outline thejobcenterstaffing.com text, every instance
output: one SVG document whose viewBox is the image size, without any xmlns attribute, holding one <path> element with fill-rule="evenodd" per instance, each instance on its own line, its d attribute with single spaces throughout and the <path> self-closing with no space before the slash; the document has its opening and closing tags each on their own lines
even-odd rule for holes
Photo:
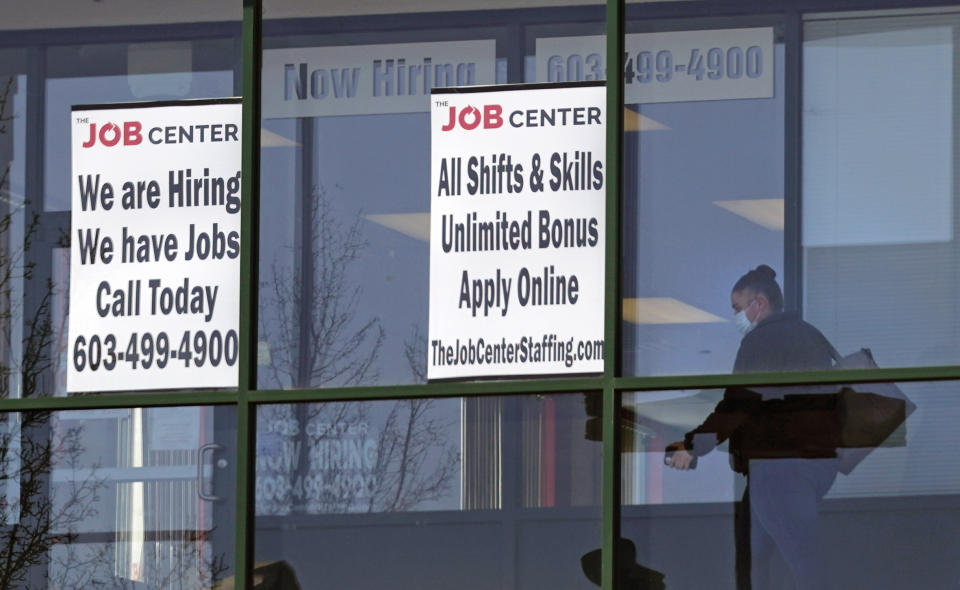
<svg viewBox="0 0 960 590">
<path fill-rule="evenodd" d="M 569 368 L 579 361 L 597 360 L 603 357 L 603 340 L 578 340 L 573 337 L 562 339 L 556 334 L 544 334 L 538 337 L 524 336 L 516 340 L 500 339 L 491 343 L 482 338 L 462 340 L 458 338 L 452 342 L 435 339 L 430 342 L 430 359 L 433 366 L 465 365 L 543 363 L 560 363 Z"/>
</svg>

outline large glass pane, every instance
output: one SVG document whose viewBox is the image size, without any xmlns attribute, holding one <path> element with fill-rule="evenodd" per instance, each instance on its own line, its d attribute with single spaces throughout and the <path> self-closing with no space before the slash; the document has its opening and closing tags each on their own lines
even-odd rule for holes
<svg viewBox="0 0 960 590">
<path fill-rule="evenodd" d="M 59 1 L 27 4 L 6 11 L 0 22 L 0 255 L 0 285 L 3 301 L 0 323 L 0 396 L 18 397 L 66 394 L 66 376 L 71 347 L 68 341 L 70 255 L 70 109 L 75 105 L 237 96 L 240 85 L 239 19 L 242 6 L 229 0 L 202 3 L 174 2 L 150 7 L 112 6 L 94 2 L 80 9 L 74 3 Z"/>
<path fill-rule="evenodd" d="M 763 263 L 775 270 L 781 296 L 785 290 L 787 310 L 796 305 L 788 261 L 784 256 L 784 49 L 782 27 L 775 18 L 742 18 L 737 19 L 628 20 L 626 37 L 625 90 L 624 182 L 622 291 L 623 335 L 623 372 L 631 376 L 730 372 L 736 357 L 739 338 L 732 320 L 731 291 L 741 275 Z M 784 370 L 792 367 L 770 366 L 764 370 Z"/>
<path fill-rule="evenodd" d="M 778 589 L 783 588 L 944 588 L 955 583 L 959 571 L 952 556 L 960 548 L 954 531 L 960 526 L 960 467 L 943 455 L 958 436 L 954 425 L 960 409 L 956 382 L 933 382 L 839 386 L 640 392 L 623 396 L 623 543 L 636 549 L 635 560 L 625 564 L 632 576 L 648 575 L 647 567 L 663 575 L 668 588 L 750 588 Z M 682 441 L 684 451 L 672 451 Z"/>
<path fill-rule="evenodd" d="M 803 171 L 802 232 L 804 314 L 844 352 L 870 346 L 880 366 L 955 365 L 960 357 L 960 311 L 956 306 L 958 246 L 957 128 L 957 36 L 960 29 L 960 14 L 953 10 L 916 16 L 837 15 L 809 20 L 804 27 L 803 64 Z"/>
<path fill-rule="evenodd" d="M 220 0 L 201 5 L 185 2 L 165 3 L 163 7 L 110 7 L 98 2 L 80 9 L 68 2 L 27 3 L 16 10 L 8 10 L 0 22 L 0 255 L 0 288 L 3 294 L 0 364 L 2 396 L 66 395 L 66 374 L 72 348 L 68 342 L 70 253 L 70 110 L 72 105 L 236 96 L 239 89 L 239 3 Z"/>
<path fill-rule="evenodd" d="M 234 515 L 236 412 L 233 408 L 210 406 L 23 413 L 3 415 L 0 419 L 0 582 L 5 588 L 79 588 L 83 587 L 193 589 L 210 588 L 232 576 L 234 551 Z"/>
<path fill-rule="evenodd" d="M 584 410 L 597 408 L 599 396 L 571 394 L 527 396 L 268 405 L 258 407 L 255 556 L 260 569 L 314 588 L 370 587 L 385 588 L 590 588 L 595 569 L 588 554 L 600 547 L 601 446 Z"/>
<path fill-rule="evenodd" d="M 23 384 L 20 368 L 23 361 L 23 351 L 19 344 L 24 337 L 23 302 L 27 270 L 24 260 L 28 243 L 24 241 L 28 233 L 25 208 L 26 176 L 26 127 L 23 123 L 27 108 L 27 51 L 20 49 L 0 49 L 0 283 L 3 292 L 0 316 L 1 333 L 0 344 L 0 397 L 17 396 L 22 392 Z"/>
<path fill-rule="evenodd" d="M 343 385 L 420 383 L 426 381 L 429 242 L 430 152 L 428 98 L 431 87 L 603 78 L 603 5 L 553 8 L 550 2 L 519 1 L 495 3 L 401 2 L 388 5 L 315 6 L 287 0 L 269 0 L 264 3 L 264 39 L 260 288 L 260 386 L 275 388 Z M 542 47 L 543 40 L 554 40 L 556 47 Z"/>
</svg>

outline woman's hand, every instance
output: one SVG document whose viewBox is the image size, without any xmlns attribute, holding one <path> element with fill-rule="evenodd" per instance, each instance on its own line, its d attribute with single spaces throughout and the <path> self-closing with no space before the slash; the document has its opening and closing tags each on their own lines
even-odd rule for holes
<svg viewBox="0 0 960 590">
<path fill-rule="evenodd" d="M 675 442 L 666 447 L 667 456 L 665 458 L 665 464 L 670 467 L 679 470 L 689 470 L 695 458 L 695 456 L 685 450 L 683 442 Z"/>
</svg>

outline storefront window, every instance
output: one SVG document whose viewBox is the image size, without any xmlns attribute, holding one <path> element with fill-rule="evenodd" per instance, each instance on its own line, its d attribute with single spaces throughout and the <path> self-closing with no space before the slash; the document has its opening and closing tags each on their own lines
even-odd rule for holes
<svg viewBox="0 0 960 590">
<path fill-rule="evenodd" d="M 952 444 L 959 405 L 953 394 L 957 382 L 898 383 L 907 400 L 886 430 L 874 427 L 878 440 L 871 447 L 851 434 L 851 425 L 867 419 L 850 408 L 858 407 L 849 395 L 891 394 L 892 384 L 859 384 L 844 392 L 843 386 L 643 392 L 624 394 L 622 474 L 623 506 L 622 533 L 636 548 L 636 561 L 621 565 L 638 575 L 648 568 L 665 576 L 667 586 L 735 588 L 737 577 L 752 576 L 754 587 L 773 588 L 813 579 L 824 582 L 814 587 L 898 588 L 904 585 L 947 586 L 958 573 L 948 555 L 957 550 L 955 532 L 959 515 L 960 472 L 942 458 L 942 449 Z M 678 469 L 673 460 L 681 453 L 673 450 L 684 440 L 696 460 L 689 469 Z"/>
<path fill-rule="evenodd" d="M 585 435 L 586 410 L 600 402 L 597 395 L 552 395 L 270 405 L 258 407 L 255 554 L 258 563 L 274 563 L 302 585 L 322 577 L 334 586 L 417 586 L 526 588 L 531 586 L 591 588 L 580 557 L 599 547 L 600 442 Z M 364 554 L 377 567 L 357 567 L 356 554 Z"/>
<path fill-rule="evenodd" d="M 624 239 L 624 372 L 640 375 L 803 370 L 829 367 L 830 362 L 810 364 L 792 353 L 793 360 L 735 366 L 738 339 L 729 295 L 740 277 L 764 264 L 774 271 L 775 297 L 764 296 L 747 313 L 746 329 L 769 327 L 767 307 L 809 322 L 840 352 L 869 346 L 881 366 L 949 365 L 956 359 L 953 324 L 952 279 L 954 228 L 954 41 L 955 13 L 926 13 L 915 15 L 831 15 L 807 17 L 803 29 L 801 138 L 785 137 L 782 26 L 773 23 L 776 52 L 772 97 L 701 100 L 697 96 L 655 97 L 637 107 L 643 129 L 632 131 L 630 117 L 626 120 Z M 689 49 L 668 82 L 655 78 L 658 54 L 665 68 L 668 49 L 628 64 L 626 76 L 640 80 L 638 63 L 660 91 L 676 80 L 678 67 L 688 74 L 697 57 Z M 783 141 L 802 144 L 800 193 L 785 183 Z M 715 39 L 705 38 L 719 47 L 706 51 L 704 80 L 726 78 L 739 51 L 719 61 L 721 37 Z M 646 99 L 642 88 L 627 82 L 627 102 Z M 654 24 L 656 31 L 683 29 L 683 22 Z M 679 43 L 681 32 L 659 41 Z M 743 340 L 759 340 L 762 329 Z"/>
<path fill-rule="evenodd" d="M 4 285 L 3 308 L 0 319 L 5 337 L 0 344 L 0 364 L 5 368 L 0 379 L 0 397 L 19 397 L 24 386 L 20 372 L 13 369 L 22 365 L 23 352 L 19 344 L 23 337 L 23 301 L 26 270 L 24 264 L 25 236 L 28 232 L 25 211 L 26 160 L 24 156 L 27 133 L 23 123 L 27 108 L 27 52 L 19 49 L 1 49 L 0 54 L 0 200 L 0 224 L 4 229 L 0 235 L 0 282 Z"/>
<path fill-rule="evenodd" d="M 622 291 L 623 335 L 623 373 L 638 376 L 729 372 L 733 366 L 738 342 L 730 299 L 731 289 L 744 273 L 763 263 L 776 270 L 781 291 L 792 287 L 784 265 L 784 52 L 782 26 L 777 19 L 732 19 L 721 22 L 673 21 L 629 21 L 626 39 L 625 89 L 624 184 Z"/>
<path fill-rule="evenodd" d="M 417 383 L 426 382 L 430 193 L 429 93 L 432 87 L 602 79 L 603 11 L 601 5 L 561 9 L 514 3 L 461 17 L 445 3 L 441 12 L 422 12 L 410 21 L 403 15 L 381 15 L 384 8 L 369 9 L 361 6 L 342 13 L 275 0 L 264 3 L 263 150 L 261 155 L 260 386 L 267 388 Z M 579 48 L 577 36 L 588 35 L 587 52 L 564 53 L 562 67 L 542 43 L 558 41 Z M 389 12 L 437 11 L 440 5 L 391 5 Z"/>
<path fill-rule="evenodd" d="M 70 162 L 71 105 L 101 104 L 236 96 L 239 90 L 239 8 L 221 2 L 179 10 L 169 5 L 163 10 L 108 9 L 94 2 L 83 11 L 66 6 L 25 5 L 3 20 L 4 44 L 12 49 L 0 49 L 0 173 L 3 249 L 0 262 L 5 305 L 2 334 L 3 395 L 9 397 L 66 396 L 69 355 L 69 294 L 71 228 L 70 223 Z"/>
<path fill-rule="evenodd" d="M 804 312 L 842 351 L 869 346 L 881 366 L 949 365 L 957 362 L 959 317 L 953 294 L 957 287 L 957 198 L 955 161 L 957 150 L 956 34 L 960 24 L 960 14 L 951 13 L 861 18 L 857 14 L 809 19 L 804 26 L 803 165 L 802 235 Z"/>
<path fill-rule="evenodd" d="M 0 441 L 0 548 L 0 578 L 8 588 L 112 587 L 207 588 L 233 575 L 234 515 L 236 412 L 233 407 L 199 407 L 143 408 L 3 414 Z"/>
</svg>

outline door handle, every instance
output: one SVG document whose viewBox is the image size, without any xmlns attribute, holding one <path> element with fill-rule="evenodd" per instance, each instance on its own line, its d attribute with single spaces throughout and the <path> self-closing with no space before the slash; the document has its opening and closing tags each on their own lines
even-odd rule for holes
<svg viewBox="0 0 960 590">
<path fill-rule="evenodd" d="M 221 501 L 223 499 L 213 493 L 213 478 L 211 477 L 209 494 L 207 493 L 203 474 L 205 462 L 205 458 L 207 454 L 212 454 L 223 449 L 222 445 L 212 443 L 201 446 L 198 453 L 197 468 L 197 492 L 200 499 L 203 500 L 213 502 Z M 210 467 L 214 467 L 212 463 Z"/>
</svg>

